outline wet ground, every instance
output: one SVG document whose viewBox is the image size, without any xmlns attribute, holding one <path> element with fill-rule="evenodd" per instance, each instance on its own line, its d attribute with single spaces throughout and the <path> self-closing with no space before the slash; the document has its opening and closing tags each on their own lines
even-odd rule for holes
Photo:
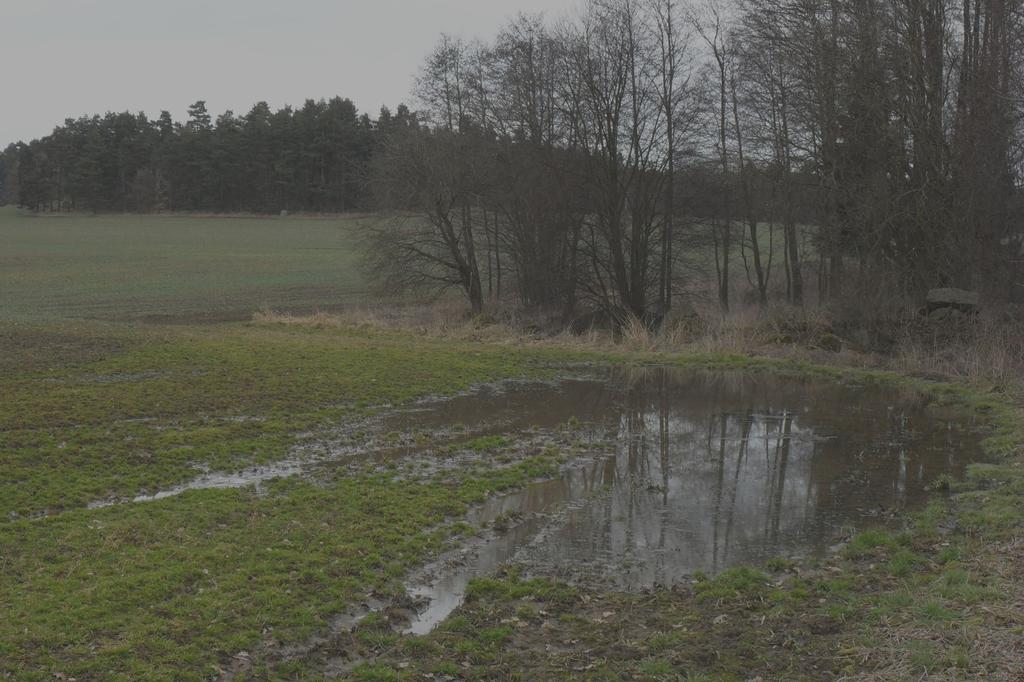
<svg viewBox="0 0 1024 682">
<path fill-rule="evenodd" d="M 513 564 L 525 573 L 618 590 L 672 585 L 700 572 L 714 574 L 732 566 L 823 553 L 857 529 L 890 523 L 898 513 L 925 505 L 931 484 L 943 476 L 961 478 L 967 464 L 979 457 L 979 428 L 954 412 L 928 405 L 918 393 L 763 374 L 647 368 L 605 371 L 548 382 L 500 382 L 450 398 L 426 400 L 406 408 L 382 412 L 298 452 L 286 461 L 230 474 L 204 472 L 188 484 L 136 498 L 138 503 L 195 488 L 251 486 L 276 477 L 344 475 L 345 468 L 376 468 L 415 478 L 455 475 L 477 466 L 500 466 L 548 448 L 571 454 L 558 476 L 507 495 L 493 497 L 469 513 L 466 522 L 479 531 L 409 578 L 406 633 L 427 633 L 460 605 L 470 580 Z M 358 622 L 358 608 L 342 620 Z"/>
<path fill-rule="evenodd" d="M 979 456 L 977 427 L 911 393 L 775 376 L 657 369 L 612 372 L 588 379 L 565 379 L 552 384 L 503 384 L 387 417 L 390 427 L 415 430 L 457 424 L 467 433 L 562 433 L 569 424 L 576 444 L 586 451 L 553 480 L 538 482 L 515 494 L 494 498 L 469 515 L 470 524 L 494 529 L 445 555 L 410 580 L 409 592 L 422 606 L 405 631 L 426 633 L 460 604 L 469 580 L 511 563 L 527 573 L 628 590 L 678 583 L 698 571 L 714 574 L 734 565 L 759 563 L 772 558 L 822 554 L 856 529 L 891 523 L 896 514 L 924 506 L 932 483 L 943 476 L 962 477 L 966 464 Z"/>
</svg>

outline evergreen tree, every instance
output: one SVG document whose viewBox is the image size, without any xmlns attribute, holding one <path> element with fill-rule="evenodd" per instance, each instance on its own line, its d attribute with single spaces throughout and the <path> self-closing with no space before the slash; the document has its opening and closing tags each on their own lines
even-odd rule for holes
<svg viewBox="0 0 1024 682">
<path fill-rule="evenodd" d="M 415 118 L 404 105 L 381 125 L 360 112 L 350 100 L 338 97 L 327 100 L 307 100 L 299 110 L 288 106 L 273 112 L 266 102 L 259 102 L 242 118 L 228 111 L 213 119 L 204 100 L 189 105 L 187 121 L 177 124 L 167 110 L 151 121 L 145 114 L 124 112 L 67 120 L 49 136 L 9 148 L 0 156 L 0 199 L 39 210 L 135 211 L 180 210 L 277 212 L 283 209 L 317 212 L 357 210 L 369 206 L 364 178 L 383 131 L 406 125 Z"/>
</svg>

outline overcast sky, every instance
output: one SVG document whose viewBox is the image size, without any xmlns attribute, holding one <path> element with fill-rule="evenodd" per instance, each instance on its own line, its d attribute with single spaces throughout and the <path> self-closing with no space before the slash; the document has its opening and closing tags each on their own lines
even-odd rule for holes
<svg viewBox="0 0 1024 682">
<path fill-rule="evenodd" d="M 214 116 L 229 108 L 242 115 L 261 99 L 276 107 L 336 95 L 351 98 L 360 109 L 375 115 L 381 105 L 408 101 L 413 76 L 442 31 L 469 37 L 489 37 L 509 17 L 521 11 L 560 16 L 576 5 L 578 0 L 0 0 L 0 144 L 43 136 L 68 117 L 111 111 L 144 111 L 153 118 L 164 108 L 181 120 L 189 103 L 204 98 Z"/>
</svg>

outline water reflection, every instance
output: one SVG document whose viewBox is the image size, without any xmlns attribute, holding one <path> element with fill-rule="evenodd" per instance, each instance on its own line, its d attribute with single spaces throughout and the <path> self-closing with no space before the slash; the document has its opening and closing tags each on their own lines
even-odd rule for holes
<svg viewBox="0 0 1024 682">
<path fill-rule="evenodd" d="M 875 523 L 896 511 L 923 503 L 927 484 L 943 473 L 958 476 L 976 448 L 973 437 L 961 426 L 930 414 L 918 400 L 873 388 L 828 385 L 775 377 L 681 372 L 662 370 L 613 375 L 597 392 L 614 396 L 606 405 L 601 426 L 615 431 L 616 454 L 563 480 L 568 500 L 602 487 L 608 492 L 566 513 L 564 521 L 535 539 L 519 558 L 534 569 L 569 577 L 601 577 L 623 587 L 670 584 L 697 570 L 709 572 L 782 554 L 815 551 L 835 542 L 841 525 Z"/>
<path fill-rule="evenodd" d="M 557 427 L 571 418 L 579 421 L 578 436 L 596 453 L 554 479 L 534 484 L 514 494 L 493 498 L 468 519 L 477 526 L 511 515 L 520 520 L 510 530 L 448 553 L 409 582 L 409 591 L 429 604 L 409 625 L 409 632 L 426 633 L 460 604 L 470 580 L 513 562 L 530 574 L 600 582 L 627 589 L 673 584 L 697 571 L 714 573 L 737 564 L 757 563 L 774 556 L 819 553 L 840 539 L 844 527 L 862 528 L 889 522 L 895 512 L 922 506 L 927 498 L 927 485 L 942 474 L 960 478 L 966 465 L 980 454 L 973 426 L 925 405 L 919 394 L 774 376 L 655 368 L 612 372 L 605 377 L 541 385 L 505 384 L 394 416 L 392 426 L 410 429 L 458 423 L 475 433 L 511 433 L 526 426 Z"/>
</svg>

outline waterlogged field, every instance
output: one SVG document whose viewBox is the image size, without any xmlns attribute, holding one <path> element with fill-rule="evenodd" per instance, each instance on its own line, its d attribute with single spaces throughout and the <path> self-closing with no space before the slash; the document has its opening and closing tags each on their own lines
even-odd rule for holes
<svg viewBox="0 0 1024 682">
<path fill-rule="evenodd" d="M 3 581 L 0 587 L 0 673 L 19 679 L 52 679 L 54 673 L 97 679 L 208 679 L 241 651 L 254 649 L 269 634 L 294 643 L 318 631 L 330 616 L 374 588 L 383 589 L 418 562 L 446 535 L 436 528 L 490 491 L 525 482 L 550 466 L 547 458 L 528 458 L 500 470 L 465 471 L 450 479 L 425 482 L 396 480 L 378 470 L 328 473 L 314 482 L 296 477 L 265 482 L 261 487 L 191 491 L 162 500 L 89 509 L 89 504 L 156 492 L 195 477 L 205 470 L 230 470 L 284 458 L 305 432 L 335 428 L 368 415 L 372 408 L 432 393 L 452 393 L 477 383 L 536 371 L 533 358 L 499 349 L 469 348 L 405 338 L 230 326 L 210 329 L 61 332 L 55 368 L 5 371 L 0 426 L 2 460 L 0 550 Z M 5 340 L 28 343 L 16 328 Z"/>
<path fill-rule="evenodd" d="M 260 305 L 286 310 L 328 309 L 366 294 L 355 264 L 359 219 L 34 218 L 7 210 L 0 222 L 0 680 L 582 679 L 1013 679 L 1024 670 L 1012 652 L 1024 650 L 1020 528 L 1024 515 L 1018 414 L 999 394 L 875 373 L 738 357 L 598 352 L 547 345 L 477 343 L 391 332 L 246 322 Z"/>
</svg>

